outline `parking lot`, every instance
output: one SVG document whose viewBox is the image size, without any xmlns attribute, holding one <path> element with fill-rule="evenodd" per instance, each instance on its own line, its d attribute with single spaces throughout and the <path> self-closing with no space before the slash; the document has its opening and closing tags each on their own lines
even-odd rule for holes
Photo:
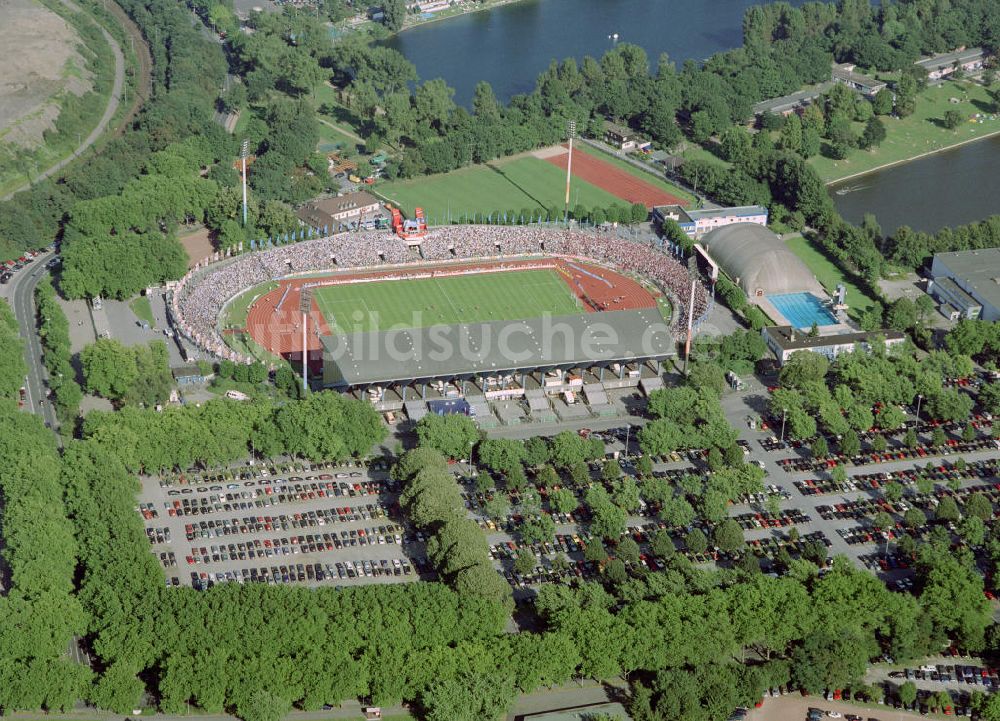
<svg viewBox="0 0 1000 721">
<path fill-rule="evenodd" d="M 283 467 L 267 466 L 171 478 L 144 477 L 136 511 L 142 515 L 153 553 L 164 568 L 167 585 L 191 585 L 199 589 L 223 581 L 277 583 L 301 582 L 307 585 L 405 582 L 418 579 L 426 569 L 422 540 L 401 521 L 395 489 L 384 470 L 355 466 L 287 465 Z"/>
</svg>

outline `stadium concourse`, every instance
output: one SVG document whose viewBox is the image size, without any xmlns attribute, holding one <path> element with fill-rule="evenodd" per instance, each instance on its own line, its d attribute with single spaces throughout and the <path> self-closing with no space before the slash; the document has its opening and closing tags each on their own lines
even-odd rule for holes
<svg viewBox="0 0 1000 721">
<path fill-rule="evenodd" d="M 244 254 L 193 269 L 174 287 L 170 303 L 175 326 L 198 346 L 220 358 L 248 363 L 252 360 L 227 346 L 219 322 L 227 303 L 255 286 L 288 278 L 300 278 L 350 270 L 373 272 L 383 275 L 405 275 L 421 265 L 469 260 L 499 263 L 558 256 L 590 262 L 644 278 L 666 295 L 677 310 L 671 319 L 675 325 L 685 315 L 691 291 L 691 278 L 684 263 L 652 246 L 624 239 L 612 233 L 543 227 L 469 225 L 440 227 L 431 231 L 416 249 L 385 231 L 347 233 Z M 694 315 L 699 319 L 708 309 L 709 293 L 700 283 L 695 286 Z M 316 350 L 326 323 L 313 305 L 310 326 L 320 332 L 307 342 Z M 275 316 L 272 331 L 297 333 L 297 326 L 283 313 Z M 298 309 L 281 296 L 273 307 Z"/>
</svg>

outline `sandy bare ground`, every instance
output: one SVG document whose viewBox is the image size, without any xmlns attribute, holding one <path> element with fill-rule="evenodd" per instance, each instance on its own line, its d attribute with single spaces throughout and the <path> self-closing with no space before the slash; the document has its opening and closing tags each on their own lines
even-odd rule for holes
<svg viewBox="0 0 1000 721">
<path fill-rule="evenodd" d="M 544 160 L 549 158 L 561 156 L 568 153 L 568 149 L 560 145 L 556 145 L 531 151 L 530 155 L 536 158 Z"/>
<path fill-rule="evenodd" d="M 59 112 L 58 103 L 50 101 L 63 90 L 82 96 L 91 88 L 90 76 L 84 69 L 84 61 L 76 49 L 81 39 L 69 24 L 55 13 L 32 0 L 0 0 L 0 46 L 3 50 L 3 61 L 0 65 L 0 137 L 4 141 L 30 148 L 42 141 L 42 132 L 51 127 Z"/>
<path fill-rule="evenodd" d="M 868 721 L 925 721 L 930 716 L 923 716 L 919 714 L 899 711 L 890 706 L 880 705 L 865 707 L 850 703 L 826 701 L 819 697 L 803 697 L 797 694 L 791 694 L 775 698 L 765 698 L 763 707 L 751 709 L 746 721 L 806 721 L 809 708 L 816 708 L 826 711 L 834 710 L 841 713 L 844 718 L 848 713 L 862 717 Z"/>
<path fill-rule="evenodd" d="M 183 235 L 178 238 L 188 255 L 188 268 L 191 268 L 201 260 L 208 257 L 215 251 L 207 228 L 202 228 Z"/>
</svg>

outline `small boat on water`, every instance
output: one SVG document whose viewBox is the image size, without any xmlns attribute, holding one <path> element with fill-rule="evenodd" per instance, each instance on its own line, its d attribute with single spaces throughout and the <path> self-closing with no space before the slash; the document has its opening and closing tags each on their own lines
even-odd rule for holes
<svg viewBox="0 0 1000 721">
<path fill-rule="evenodd" d="M 845 195 L 848 193 L 858 191 L 868 186 L 862 185 L 855 185 L 853 186 L 845 186 L 838 189 L 834 192 L 839 196 Z"/>
</svg>

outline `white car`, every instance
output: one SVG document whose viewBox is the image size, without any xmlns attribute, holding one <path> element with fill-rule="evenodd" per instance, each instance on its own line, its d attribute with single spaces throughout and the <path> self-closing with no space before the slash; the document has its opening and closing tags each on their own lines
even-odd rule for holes
<svg viewBox="0 0 1000 721">
<path fill-rule="evenodd" d="M 841 718 L 842 714 L 841 713 L 837 711 L 832 710 L 827 712 L 827 716 L 831 718 Z"/>
</svg>

